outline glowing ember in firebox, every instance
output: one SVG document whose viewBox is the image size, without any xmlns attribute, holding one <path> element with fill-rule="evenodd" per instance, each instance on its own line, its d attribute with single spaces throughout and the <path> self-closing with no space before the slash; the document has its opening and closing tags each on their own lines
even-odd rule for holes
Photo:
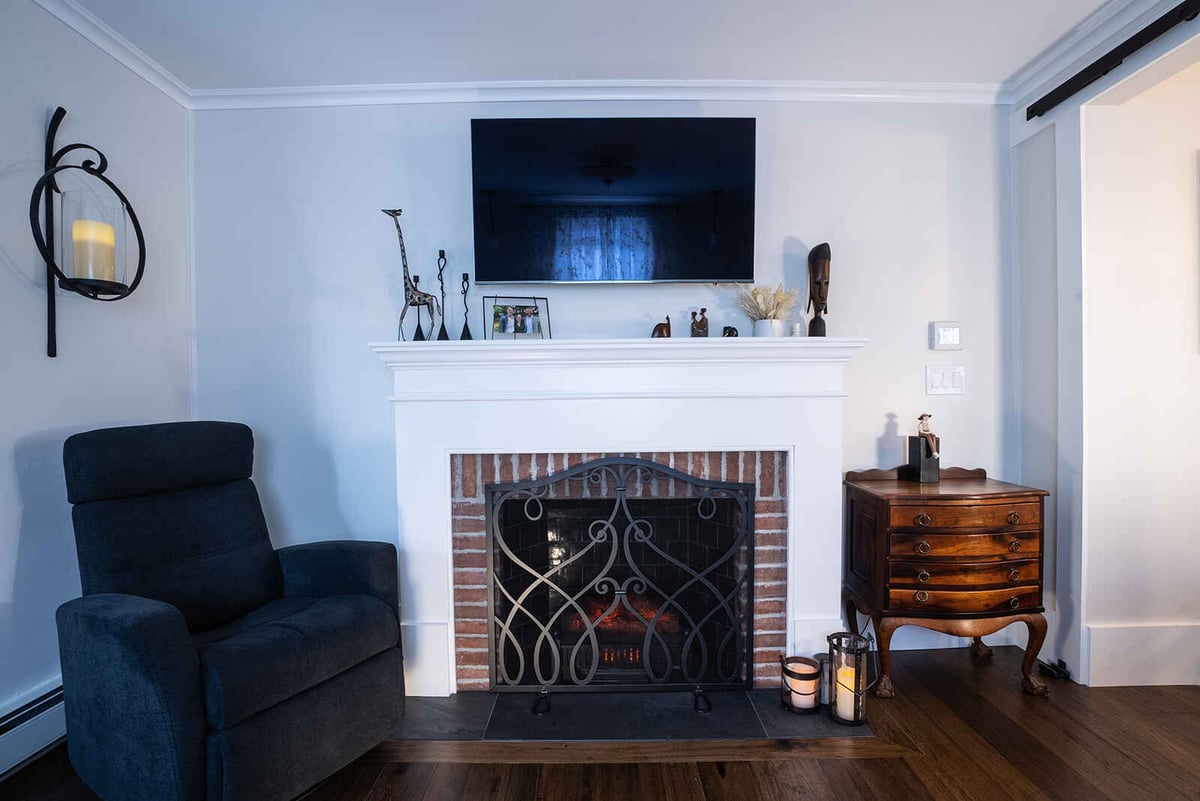
<svg viewBox="0 0 1200 801">
<path fill-rule="evenodd" d="M 629 594 L 626 598 L 635 611 L 631 611 L 624 603 L 619 603 L 611 613 L 604 615 L 612 601 L 597 597 L 590 598 L 582 603 L 590 621 L 594 623 L 597 631 L 602 632 L 640 636 L 644 634 L 659 608 L 657 604 L 644 596 Z M 655 624 L 655 631 L 661 634 L 674 634 L 679 632 L 679 619 L 674 609 L 666 609 Z M 570 618 L 566 626 L 568 631 L 582 633 L 584 625 L 577 615 Z M 633 661 L 640 660 L 640 654 Z M 620 652 L 626 649 L 613 649 Z"/>
</svg>

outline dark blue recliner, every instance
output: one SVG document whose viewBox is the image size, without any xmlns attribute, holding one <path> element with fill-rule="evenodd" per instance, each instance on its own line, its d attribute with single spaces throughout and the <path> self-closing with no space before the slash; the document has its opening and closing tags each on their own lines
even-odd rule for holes
<svg viewBox="0 0 1200 801">
<path fill-rule="evenodd" d="M 404 695 L 399 631 L 396 548 L 383 542 L 325 542 L 273 550 L 252 480 L 253 438 L 249 427 L 234 423 L 196 422 L 105 429 L 71 436 L 63 447 L 67 487 L 73 515 L 84 597 L 65 603 L 57 612 L 70 760 L 83 780 L 106 801 L 266 801 L 292 799 L 383 740 L 400 720 Z"/>
</svg>

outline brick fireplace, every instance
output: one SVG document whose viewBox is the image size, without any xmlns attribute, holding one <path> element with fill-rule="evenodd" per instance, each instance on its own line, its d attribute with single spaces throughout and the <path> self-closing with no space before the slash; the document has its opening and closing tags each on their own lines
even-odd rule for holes
<svg viewBox="0 0 1200 801">
<path fill-rule="evenodd" d="M 487 544 L 484 487 L 489 484 L 528 481 L 601 458 L 625 456 L 646 459 L 702 479 L 749 483 L 755 487 L 753 547 L 754 553 L 753 675 L 755 687 L 779 682 L 778 656 L 785 650 L 787 633 L 785 610 L 787 594 L 787 453 L 782 451 L 735 451 L 705 452 L 689 451 L 664 453 L 458 454 L 450 456 L 451 508 L 455 652 L 455 685 L 457 690 L 483 690 L 489 687 Z M 646 487 L 646 494 L 667 497 L 676 489 L 667 482 L 657 482 Z"/>
<path fill-rule="evenodd" d="M 446 696 L 460 687 L 486 687 L 487 630 L 481 623 L 487 597 L 482 577 L 487 555 L 483 547 L 483 485 L 541 475 L 568 460 L 632 453 L 698 477 L 725 476 L 754 481 L 756 487 L 753 656 L 756 682 L 777 676 L 776 655 L 821 650 L 827 633 L 840 630 L 842 423 L 845 366 L 864 340 L 744 337 L 734 339 L 578 340 L 388 343 L 371 346 L 392 370 L 395 420 L 399 566 L 406 689 L 411 696 Z"/>
</svg>

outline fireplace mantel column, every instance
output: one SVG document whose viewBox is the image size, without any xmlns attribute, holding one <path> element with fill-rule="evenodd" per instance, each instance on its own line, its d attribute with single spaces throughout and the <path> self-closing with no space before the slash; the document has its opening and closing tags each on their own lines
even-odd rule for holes
<svg viewBox="0 0 1200 801">
<path fill-rule="evenodd" d="M 370 346 L 393 369 L 396 424 L 397 491 L 405 671 L 409 694 L 444 697 L 454 691 L 454 671 L 450 456 L 456 453 L 602 453 L 666 451 L 785 451 L 788 455 L 788 647 L 792 653 L 823 649 L 825 634 L 840 628 L 842 417 L 845 364 L 867 340 L 842 338 L 716 339 L 499 341 L 387 343 Z"/>
</svg>

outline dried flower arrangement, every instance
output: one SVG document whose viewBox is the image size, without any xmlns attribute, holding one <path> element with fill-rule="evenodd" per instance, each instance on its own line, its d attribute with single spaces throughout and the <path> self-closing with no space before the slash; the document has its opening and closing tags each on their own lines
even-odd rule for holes
<svg viewBox="0 0 1200 801">
<path fill-rule="evenodd" d="M 786 290 L 781 283 L 777 288 L 761 287 L 757 286 L 748 291 L 744 288 L 739 288 L 739 304 L 741 308 L 748 316 L 753 323 L 762 320 L 780 320 L 785 319 L 796 303 L 798 292 L 794 290 Z"/>
</svg>

